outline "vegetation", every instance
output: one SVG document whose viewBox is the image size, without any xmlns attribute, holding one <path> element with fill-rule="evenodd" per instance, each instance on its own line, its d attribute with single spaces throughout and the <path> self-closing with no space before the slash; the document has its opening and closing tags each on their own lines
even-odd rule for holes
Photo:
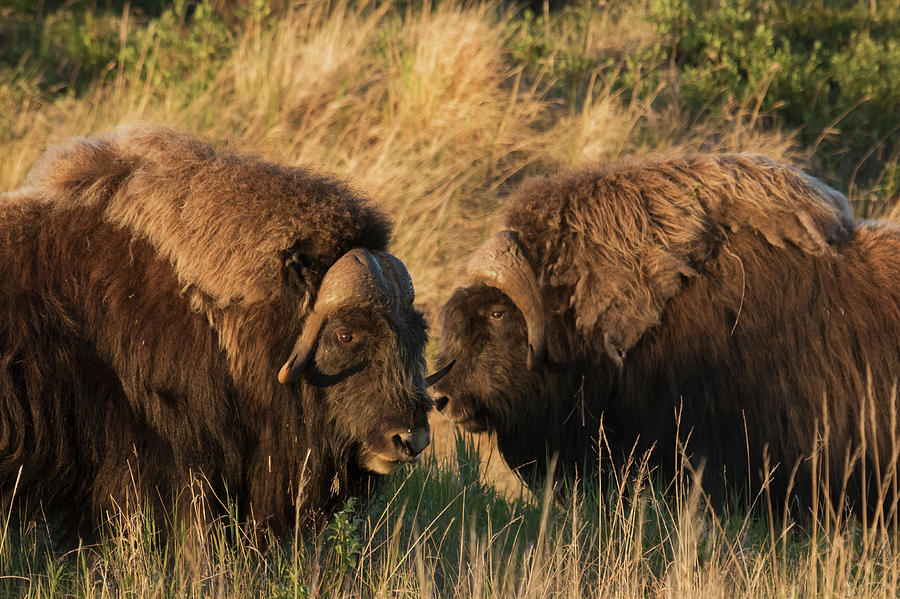
<svg viewBox="0 0 900 599">
<path fill-rule="evenodd" d="M 218 142 L 344 177 L 371 196 L 397 223 L 391 249 L 409 265 L 421 305 L 431 319 L 459 279 L 468 254 L 492 228 L 498 201 L 527 175 L 635 153 L 705 150 L 761 152 L 806 168 L 848 194 L 860 215 L 893 218 L 900 200 L 900 41 L 900 5 L 896 1 L 634 0 L 623 2 L 575 1 L 548 13 L 495 4 L 393 0 L 300 2 L 251 0 L 44 0 L 0 3 L 0 192 L 17 187 L 46 146 L 67 137 L 112 129 L 119 123 L 145 119 L 200 133 Z M 801 528 L 762 509 L 716 515 L 688 485 L 656 481 L 639 461 L 628 473 L 591 485 L 564 506 L 523 491 L 494 457 L 485 468 L 469 438 L 441 433 L 435 454 L 419 467 L 392 478 L 367 507 L 349 502 L 324 530 L 290 539 L 257 539 L 228 521 L 183 535 L 162 547 L 147 520 L 114 518 L 102 543 L 63 555 L 49 550 L 44 533 L 0 517 L 0 595 L 37 597 L 188 596 L 549 596 L 896 597 L 900 567 L 897 527 L 818 518 Z"/>
<path fill-rule="evenodd" d="M 780 128 L 796 132 L 796 142 L 811 161 L 812 171 L 839 189 L 850 190 L 853 200 L 866 203 L 859 209 L 867 214 L 892 204 L 900 193 L 897 167 L 900 154 L 900 94 L 893 83 L 900 74 L 900 2 L 867 4 L 853 0 L 831 0 L 770 2 L 758 0 L 655 0 L 639 12 L 649 26 L 650 35 L 635 45 L 611 43 L 591 30 L 594 12 L 604 9 L 615 23 L 621 24 L 621 5 L 578 4 L 546 20 L 527 13 L 518 26 L 521 35 L 514 42 L 514 55 L 528 65 L 550 63 L 569 104 L 575 108 L 588 92 L 585 85 L 602 81 L 600 88 L 631 91 L 626 101 L 653 99 L 653 108 L 672 107 L 687 115 L 692 125 L 724 118 L 747 118 L 767 129 Z"/>
<path fill-rule="evenodd" d="M 624 597 L 897 597 L 899 539 L 883 518 L 870 522 L 843 521 L 839 512 L 799 527 L 762 496 L 752 511 L 714 512 L 690 479 L 679 479 L 666 486 L 653 476 L 644 456 L 609 478 L 586 485 L 560 502 L 549 493 L 504 498 L 478 474 L 481 455 L 469 437 L 458 436 L 454 455 L 428 458 L 421 466 L 392 476 L 363 513 L 352 499 L 319 533 L 301 531 L 289 539 L 259 538 L 229 519 L 207 526 L 192 525 L 164 543 L 147 517 L 112 515 L 102 542 L 64 553 L 48 551 L 47 534 L 33 523 L 10 530 L 6 514 L 0 517 L 0 595 L 14 597 L 348 597 Z"/>
</svg>

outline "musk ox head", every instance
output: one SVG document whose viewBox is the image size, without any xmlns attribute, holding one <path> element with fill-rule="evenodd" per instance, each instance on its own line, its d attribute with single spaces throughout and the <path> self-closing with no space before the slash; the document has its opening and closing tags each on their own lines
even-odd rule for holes
<svg viewBox="0 0 900 599">
<path fill-rule="evenodd" d="M 432 404 L 425 391 L 423 350 L 426 340 L 426 327 L 422 315 L 413 308 L 414 292 L 411 278 L 402 262 L 387 252 L 355 248 L 344 255 L 326 272 L 319 287 L 315 304 L 278 375 L 278 381 L 286 386 L 296 384 L 299 380 L 325 393 L 325 405 L 312 408 L 328 410 L 327 420 L 339 423 L 339 428 L 348 432 L 348 438 L 360 442 L 356 460 L 363 469 L 385 474 L 416 458 L 431 441 L 427 416 Z M 294 268 L 301 262 L 293 255 L 287 268 Z"/>
<path fill-rule="evenodd" d="M 546 351 L 546 327 L 542 299 L 534 273 L 524 254 L 515 231 L 501 231 L 490 239 L 475 252 L 467 267 L 469 284 L 456 290 L 443 309 L 442 335 L 439 363 L 453 365 L 448 374 L 435 386 L 437 410 L 474 432 L 495 431 L 503 427 L 522 397 L 526 397 L 543 386 L 542 373 Z"/>
<path fill-rule="evenodd" d="M 730 235 L 748 230 L 773 246 L 793 245 L 813 255 L 831 251 L 831 245 L 849 237 L 853 219 L 845 197 L 801 172 L 756 155 L 698 155 L 666 159 L 630 160 L 528 181 L 506 202 L 505 229 L 493 234 L 473 255 L 467 269 L 468 282 L 456 290 L 443 308 L 438 364 L 455 364 L 449 374 L 435 386 L 436 407 L 446 416 L 474 431 L 496 431 L 500 449 L 542 444 L 548 435 L 566 436 L 573 418 L 598 423 L 603 411 L 603 402 L 585 406 L 584 388 L 591 386 L 594 399 L 613 388 L 631 350 L 663 320 L 667 304 L 695 277 L 704 276 L 704 266 Z M 590 411 L 590 419 L 572 415 Z"/>
</svg>

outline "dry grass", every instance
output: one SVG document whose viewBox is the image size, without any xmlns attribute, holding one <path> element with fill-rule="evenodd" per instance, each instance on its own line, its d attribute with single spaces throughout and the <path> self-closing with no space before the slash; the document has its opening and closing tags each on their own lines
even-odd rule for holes
<svg viewBox="0 0 900 599">
<path fill-rule="evenodd" d="M 125 121 L 152 121 L 199 133 L 222 143 L 291 164 L 302 163 L 345 178 L 370 195 L 396 222 L 393 249 L 410 267 L 420 300 L 429 316 L 446 299 L 469 253 L 490 230 L 497 203 L 522 176 L 642 151 L 680 151 L 696 148 L 763 151 L 777 158 L 794 158 L 790 135 L 762 131 L 752 113 L 702 124 L 689 136 L 684 115 L 655 112 L 648 102 L 627 103 L 621 94 L 593 87 L 590 101 L 576 113 L 546 96 L 550 79 L 528 80 L 506 60 L 512 30 L 506 24 L 512 14 L 492 4 L 458 5 L 448 1 L 426 10 L 401 10 L 389 3 L 336 1 L 299 4 L 273 25 L 251 21 L 234 43 L 236 50 L 212 75 L 197 64 L 196 79 L 211 78 L 196 94 L 192 82 L 166 88 L 153 87 L 154 76 L 164 65 L 152 46 L 144 49 L 137 67 L 114 74 L 78 98 L 63 97 L 47 102 L 15 90 L 30 90 L 28 80 L 0 81 L 0 100 L 8 110 L 6 128 L 0 128 L 0 191 L 14 188 L 46 146 L 72 136 L 108 130 Z M 595 12 L 584 44 L 607 47 L 648 44 L 637 7 L 617 17 L 629 27 L 619 27 L 602 11 Z"/>
<path fill-rule="evenodd" d="M 895 528 L 879 522 L 818 518 L 796 524 L 789 517 L 763 518 L 758 510 L 728 515 L 710 508 L 691 475 L 662 485 L 654 476 L 647 456 L 638 457 L 613 476 L 584 486 L 579 493 L 557 503 L 549 492 L 512 501 L 502 499 L 472 471 L 479 458 L 474 447 L 462 444 L 453 455 L 393 477 L 363 516 L 346 509 L 326 530 L 314 535 L 304 532 L 282 540 L 257 536 L 227 520 L 207 525 L 193 524 L 161 545 L 153 527 L 142 514 L 112 515 L 104 541 L 49 560 L 42 555 L 47 540 L 36 527 L 8 530 L 0 516 L 0 594 L 33 598 L 69 596 L 91 598 L 128 597 L 487 597 L 537 599 L 549 597 L 686 598 L 696 597 L 747 598 L 769 597 L 880 598 L 897 597 L 900 550 Z M 765 507 L 765 492 L 756 501 Z"/>
</svg>

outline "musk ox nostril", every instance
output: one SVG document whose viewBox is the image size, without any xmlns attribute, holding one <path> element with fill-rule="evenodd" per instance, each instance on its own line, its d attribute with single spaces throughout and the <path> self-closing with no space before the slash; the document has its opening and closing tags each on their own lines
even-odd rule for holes
<svg viewBox="0 0 900 599">
<path fill-rule="evenodd" d="M 401 454 L 409 458 L 413 458 L 419 455 L 430 443 L 430 430 L 427 427 L 413 430 L 401 434 L 396 434 L 393 438 L 394 444 Z"/>
<path fill-rule="evenodd" d="M 449 397 L 445 396 L 442 396 L 435 398 L 434 403 L 436 409 L 441 413 L 445 409 L 449 402 Z"/>
<path fill-rule="evenodd" d="M 403 440 L 399 434 L 395 434 L 392 438 L 393 443 L 395 448 L 402 454 L 406 454 L 410 451 Z"/>
</svg>

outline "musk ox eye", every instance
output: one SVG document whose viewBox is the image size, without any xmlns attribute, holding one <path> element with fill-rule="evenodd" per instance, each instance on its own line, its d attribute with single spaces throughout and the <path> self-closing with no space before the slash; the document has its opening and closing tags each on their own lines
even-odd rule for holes
<svg viewBox="0 0 900 599">
<path fill-rule="evenodd" d="M 351 343 L 354 339 L 353 334 L 349 331 L 345 329 L 340 329 L 342 330 L 337 331 L 336 336 L 339 342 L 346 344 Z"/>
<path fill-rule="evenodd" d="M 503 311 L 499 310 L 494 310 L 490 312 L 489 317 L 493 320 L 499 320 L 503 317 L 504 313 Z"/>
</svg>

